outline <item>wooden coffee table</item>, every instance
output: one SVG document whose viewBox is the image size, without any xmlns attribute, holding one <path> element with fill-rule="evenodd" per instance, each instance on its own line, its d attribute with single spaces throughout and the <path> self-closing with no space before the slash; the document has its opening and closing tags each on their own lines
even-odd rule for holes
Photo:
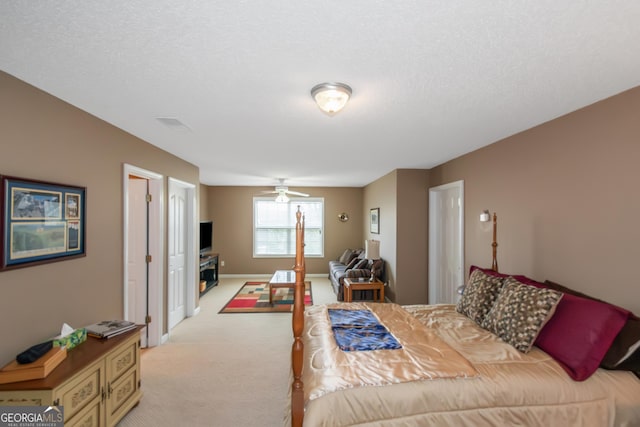
<svg viewBox="0 0 640 427">
<path fill-rule="evenodd" d="M 269 304 L 273 306 L 273 293 L 274 289 L 281 288 L 294 288 L 296 280 L 296 275 L 294 270 L 277 270 L 273 275 L 268 284 L 269 288 Z"/>
<path fill-rule="evenodd" d="M 384 303 L 384 283 L 376 279 L 375 281 L 370 281 L 367 279 L 364 281 L 359 281 L 358 278 L 344 278 L 343 284 L 344 286 L 344 302 L 352 302 L 352 292 L 355 290 L 374 290 L 374 298 L 375 296 L 375 291 L 377 291 L 379 296 L 379 302 Z"/>
</svg>

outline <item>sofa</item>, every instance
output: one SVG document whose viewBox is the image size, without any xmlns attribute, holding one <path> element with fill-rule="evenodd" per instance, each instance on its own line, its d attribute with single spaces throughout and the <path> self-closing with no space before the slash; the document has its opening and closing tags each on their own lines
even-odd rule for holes
<svg viewBox="0 0 640 427">
<path fill-rule="evenodd" d="M 344 278 L 370 278 L 373 270 L 375 278 L 383 281 L 385 260 L 379 259 L 373 260 L 365 258 L 365 250 L 361 249 L 346 249 L 338 259 L 329 261 L 329 278 L 338 301 L 344 301 L 344 294 L 343 290 L 344 282 Z M 373 291 L 354 291 L 353 300 L 362 299 L 373 299 Z"/>
</svg>

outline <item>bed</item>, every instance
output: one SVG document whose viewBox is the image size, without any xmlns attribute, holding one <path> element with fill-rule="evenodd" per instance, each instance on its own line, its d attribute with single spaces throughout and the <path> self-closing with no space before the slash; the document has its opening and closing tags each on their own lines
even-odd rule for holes
<svg viewBox="0 0 640 427">
<path fill-rule="evenodd" d="M 595 322 L 604 325 L 598 340 L 603 356 L 597 355 L 597 364 L 582 351 L 581 342 L 570 339 L 547 344 L 548 352 L 538 348 L 541 332 L 534 333 L 536 341 L 525 337 L 528 332 L 510 335 L 500 328 L 502 319 L 493 307 L 514 307 L 515 302 L 506 300 L 507 288 L 544 295 L 544 303 L 552 306 L 541 328 L 567 328 L 567 323 L 552 325 L 550 319 L 581 323 L 580 315 L 564 313 L 577 300 L 537 283 L 526 283 L 526 278 L 498 274 L 494 248 L 494 269 L 474 269 L 464 294 L 486 297 L 473 279 L 483 277 L 482 285 L 494 292 L 495 286 L 486 285 L 499 281 L 503 286 L 491 302 L 491 307 L 451 305 L 417 305 L 401 306 L 391 303 L 338 303 L 305 308 L 302 300 L 304 289 L 304 218 L 298 212 L 295 298 L 292 323 L 293 329 L 291 406 L 285 424 L 295 426 L 423 426 L 495 426 L 512 425 L 537 426 L 640 426 L 640 379 L 630 370 L 607 370 L 599 367 L 605 353 L 630 317 L 616 309 L 606 309 L 606 319 L 615 318 L 616 326 L 608 320 Z M 396 344 L 393 350 L 379 349 L 380 341 L 370 344 L 369 333 L 345 345 L 342 333 L 374 331 L 374 335 L 387 334 Z M 588 315 L 597 317 L 593 309 L 598 302 L 585 305 Z M 354 349 L 359 344 L 375 347 Z M 528 340 L 528 348 L 518 347 Z M 354 318 L 341 318 L 344 313 Z M 574 353 L 566 355 L 567 347 Z"/>
</svg>

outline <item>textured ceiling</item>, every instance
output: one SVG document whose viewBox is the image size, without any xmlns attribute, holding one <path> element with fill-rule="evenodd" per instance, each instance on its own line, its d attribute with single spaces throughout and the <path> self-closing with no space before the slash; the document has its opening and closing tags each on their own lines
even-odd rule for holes
<svg viewBox="0 0 640 427">
<path fill-rule="evenodd" d="M 640 0 L 577 1 L 449 0 L 391 2 L 387 0 L 261 1 L 168 0 L 50 1 L 3 0 L 0 4 L 0 69 L 21 79 L 200 167 L 201 182 L 212 185 L 273 185 L 282 177 L 289 186 L 362 186 L 397 168 L 429 168 L 465 153 L 640 84 Z M 353 87 L 353 97 L 344 110 L 332 118 L 320 112 L 308 92 L 317 82 L 342 81 Z M 166 126 L 157 117 L 176 118 L 187 127 Z M 293 161 L 299 152 L 306 160 Z"/>
</svg>

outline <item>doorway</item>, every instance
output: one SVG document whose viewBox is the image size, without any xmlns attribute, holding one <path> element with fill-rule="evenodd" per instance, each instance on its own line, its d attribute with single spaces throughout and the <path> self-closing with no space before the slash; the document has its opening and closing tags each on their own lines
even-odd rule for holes
<svg viewBox="0 0 640 427">
<path fill-rule="evenodd" d="M 461 180 L 429 189 L 429 304 L 436 304 L 440 303 L 455 304 L 459 297 L 457 290 L 464 282 L 464 181 Z"/>
<path fill-rule="evenodd" d="M 195 259 L 195 242 L 196 232 L 195 225 L 196 221 L 195 212 L 195 185 L 169 177 L 168 192 L 168 296 L 167 306 L 169 331 L 186 317 L 194 315 L 196 294 Z"/>
<path fill-rule="evenodd" d="M 125 163 L 123 173 L 123 259 L 123 289 L 123 306 L 124 319 L 148 325 L 141 333 L 141 346 L 146 347 L 159 345 L 162 339 L 163 325 L 163 254 L 164 228 L 162 210 L 163 190 L 163 176 Z"/>
</svg>

